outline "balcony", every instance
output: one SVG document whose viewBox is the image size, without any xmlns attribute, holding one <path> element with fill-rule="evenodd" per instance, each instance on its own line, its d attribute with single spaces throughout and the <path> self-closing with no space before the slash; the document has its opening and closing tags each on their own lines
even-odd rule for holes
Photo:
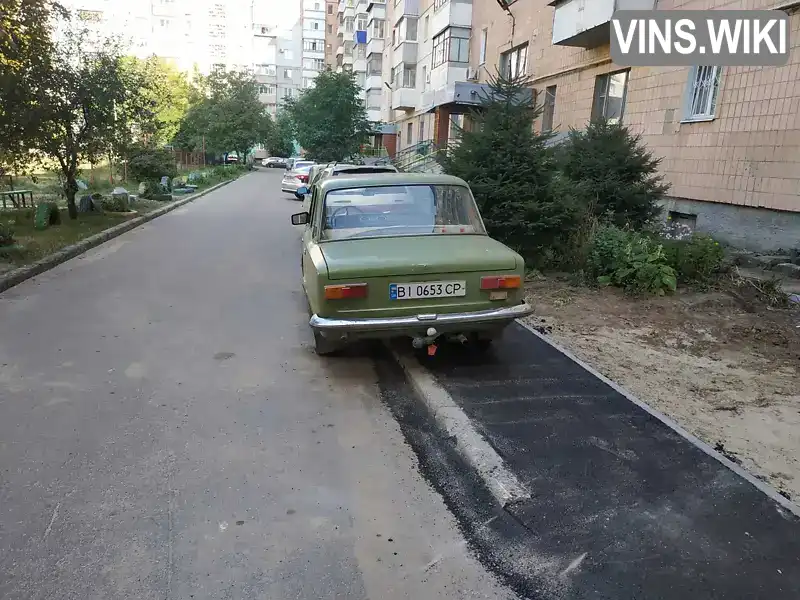
<svg viewBox="0 0 800 600">
<path fill-rule="evenodd" d="M 472 3 L 456 2 L 451 0 L 443 5 L 440 9 L 434 12 L 431 18 L 430 29 L 430 34 L 433 36 L 437 35 L 448 27 L 459 27 L 470 28 L 472 20 Z"/>
<path fill-rule="evenodd" d="M 367 11 L 367 7 L 368 3 L 367 0 L 358 0 L 356 1 L 355 10 L 356 14 L 365 14 Z"/>
<path fill-rule="evenodd" d="M 392 66 L 396 67 L 401 63 L 412 64 L 412 65 L 417 63 L 418 51 L 418 43 L 416 42 L 403 41 L 395 48 L 392 56 L 393 62 Z"/>
<path fill-rule="evenodd" d="M 370 11 L 377 7 L 375 6 L 385 7 L 386 1 L 387 0 L 367 0 L 367 10 Z"/>
<path fill-rule="evenodd" d="M 420 0 L 401 0 L 394 8 L 393 20 L 395 24 L 401 17 L 405 16 L 418 17 L 420 13 Z"/>
<path fill-rule="evenodd" d="M 342 58 L 342 65 L 345 66 L 349 66 L 349 67 L 352 72 L 353 68 L 354 58 L 352 54 L 353 53 L 347 54 L 346 51 Z"/>
<path fill-rule="evenodd" d="M 384 47 L 384 40 L 379 38 L 371 38 L 367 43 L 366 48 L 366 52 L 367 56 L 374 54 L 382 54 Z"/>
<path fill-rule="evenodd" d="M 337 47 L 336 53 L 335 53 L 337 57 L 343 55 L 344 55 L 345 49 L 343 44 L 342 44 Z"/>
<path fill-rule="evenodd" d="M 367 11 L 368 19 L 368 27 L 372 28 L 372 21 L 376 19 L 386 20 L 386 8 L 384 4 L 375 4 L 370 6 Z"/>
<path fill-rule="evenodd" d="M 362 73 L 366 72 L 366 59 L 362 57 L 355 56 L 353 63 L 353 71 L 355 72 Z"/>
<path fill-rule="evenodd" d="M 345 19 L 350 18 L 355 19 L 356 11 L 355 13 L 355 8 L 352 4 L 348 6 L 345 6 L 344 13 L 344 17 Z"/>
<path fill-rule="evenodd" d="M 419 102 L 419 92 L 414 88 L 399 88 L 392 91 L 391 98 L 391 106 L 393 110 L 401 110 L 410 111 L 415 109 Z"/>
<path fill-rule="evenodd" d="M 376 74 L 374 73 L 369 75 L 366 79 L 365 84 L 365 89 L 370 90 L 376 89 L 381 90 L 384 88 L 381 74 Z"/>
<path fill-rule="evenodd" d="M 369 108 L 368 106 L 367 111 L 367 120 L 371 122 L 381 122 L 381 112 L 380 108 Z"/>
<path fill-rule="evenodd" d="M 343 15 L 346 5 L 345 0 L 341 0 L 338 4 L 337 11 L 337 15 Z"/>
<path fill-rule="evenodd" d="M 555 7 L 553 23 L 552 45 L 557 45 L 577 47 L 588 49 L 610 44 L 610 21 L 614 12 L 618 10 L 654 10 L 656 0 L 554 0 L 548 4 Z"/>
</svg>

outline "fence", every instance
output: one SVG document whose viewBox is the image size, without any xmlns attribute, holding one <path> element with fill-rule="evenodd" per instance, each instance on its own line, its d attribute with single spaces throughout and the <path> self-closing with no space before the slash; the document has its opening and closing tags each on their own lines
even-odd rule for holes
<svg viewBox="0 0 800 600">
<path fill-rule="evenodd" d="M 200 167 L 206 164 L 203 152 L 189 152 L 175 149 L 177 150 L 173 150 L 175 162 L 176 162 L 179 169 L 195 167 Z"/>
</svg>

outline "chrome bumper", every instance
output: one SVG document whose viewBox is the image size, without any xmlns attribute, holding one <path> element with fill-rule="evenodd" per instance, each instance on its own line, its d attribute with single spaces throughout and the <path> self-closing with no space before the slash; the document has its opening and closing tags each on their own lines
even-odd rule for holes
<svg viewBox="0 0 800 600">
<path fill-rule="evenodd" d="M 378 318 L 337 319 L 320 317 L 314 313 L 308 324 L 314 329 L 323 332 L 340 332 L 344 333 L 371 332 L 376 332 L 413 329 L 432 326 L 437 327 L 445 327 L 463 325 L 481 325 L 506 322 L 529 315 L 533 312 L 533 308 L 526 303 L 517 305 L 487 310 L 457 313 L 437 314 L 424 314 L 402 317 Z"/>
</svg>

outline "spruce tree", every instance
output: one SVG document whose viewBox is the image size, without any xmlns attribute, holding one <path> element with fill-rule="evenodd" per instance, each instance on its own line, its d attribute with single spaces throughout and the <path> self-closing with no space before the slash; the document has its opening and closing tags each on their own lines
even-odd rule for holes
<svg viewBox="0 0 800 600">
<path fill-rule="evenodd" d="M 576 211 L 571 199 L 554 192 L 554 154 L 548 144 L 552 134 L 534 132 L 534 122 L 542 112 L 530 90 L 530 79 L 525 77 L 508 78 L 498 74 L 492 77 L 481 105 L 470 113 L 471 126 L 461 130 L 460 141 L 441 155 L 440 161 L 446 173 L 462 178 L 470 185 L 490 235 L 520 252 L 530 264 L 540 265 L 544 257 L 575 223 Z"/>
</svg>

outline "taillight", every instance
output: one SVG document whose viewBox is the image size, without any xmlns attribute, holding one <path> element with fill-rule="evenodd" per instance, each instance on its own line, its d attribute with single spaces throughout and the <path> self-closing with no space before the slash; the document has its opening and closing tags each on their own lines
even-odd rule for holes
<svg viewBox="0 0 800 600">
<path fill-rule="evenodd" d="M 301 182 L 306 183 L 308 182 L 309 176 L 307 175 L 298 175 L 297 177 Z"/>
<path fill-rule="evenodd" d="M 489 276 L 481 278 L 481 289 L 484 290 L 511 289 L 515 289 L 521 287 L 521 277 L 518 275 L 513 275 L 509 276 Z"/>
<path fill-rule="evenodd" d="M 325 287 L 325 298 L 329 300 L 348 299 L 362 299 L 367 297 L 368 287 L 366 283 L 359 283 L 355 284 L 331 285 Z"/>
</svg>

